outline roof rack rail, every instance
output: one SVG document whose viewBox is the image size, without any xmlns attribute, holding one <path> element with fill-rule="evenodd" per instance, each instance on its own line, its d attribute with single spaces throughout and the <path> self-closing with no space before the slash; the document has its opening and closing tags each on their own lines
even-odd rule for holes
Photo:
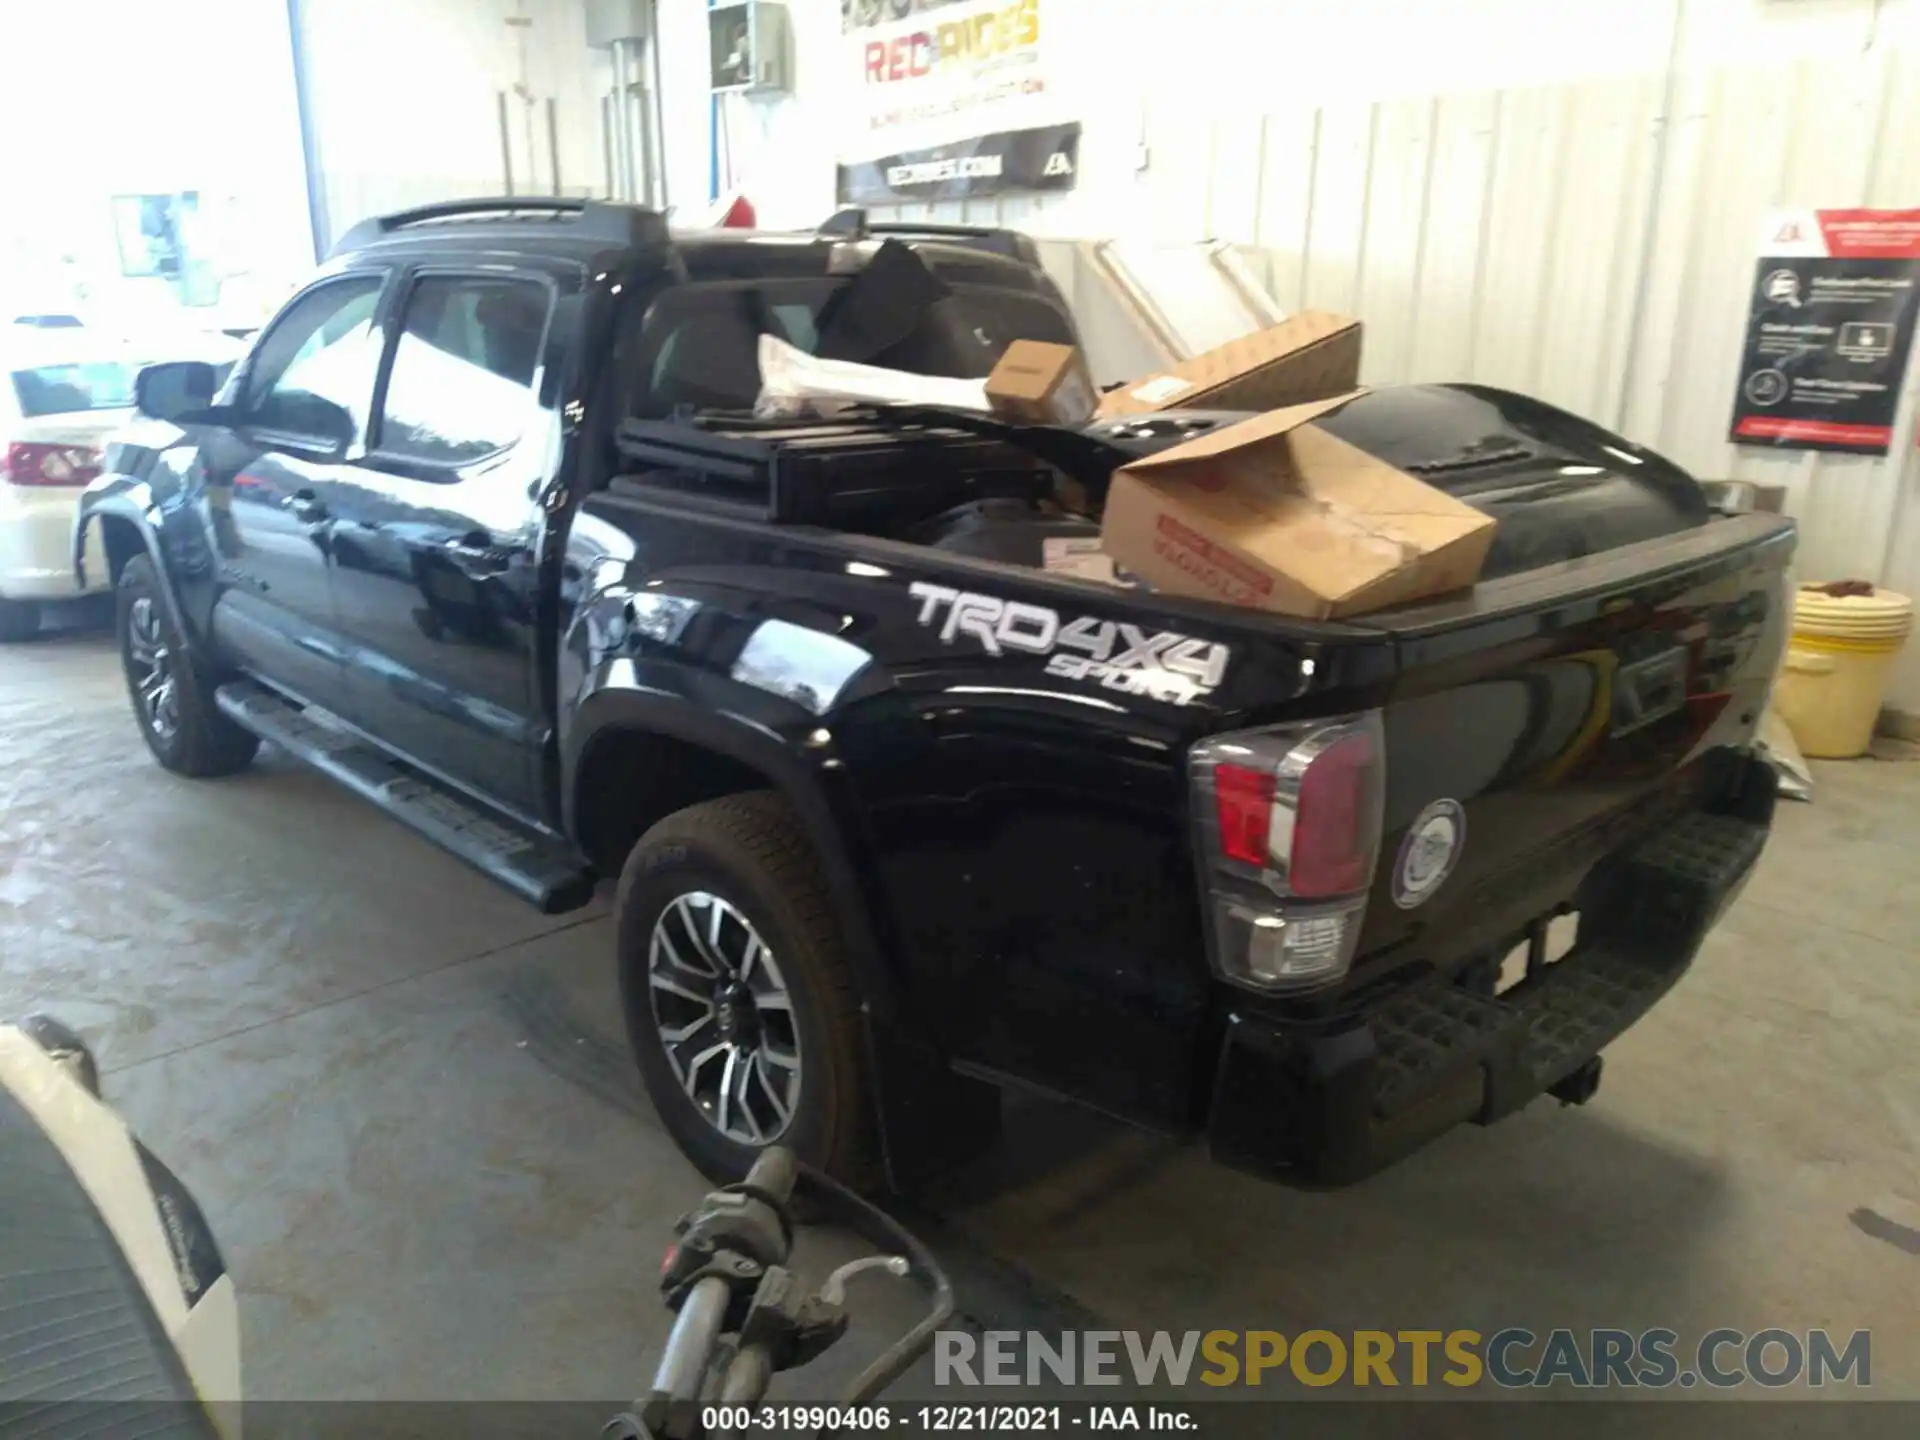
<svg viewBox="0 0 1920 1440">
<path fill-rule="evenodd" d="M 872 237 L 920 238 L 943 241 L 1004 256 L 1037 266 L 1042 262 L 1037 246 L 1031 237 L 1022 232 L 1001 228 L 933 223 L 901 222 L 870 223 L 865 209 L 853 207 L 838 211 L 819 227 L 819 234 L 828 238 L 861 239 Z"/>
<path fill-rule="evenodd" d="M 330 257 L 366 247 L 405 228 L 444 220 L 493 217 L 510 222 L 527 216 L 571 217 L 574 223 L 568 233 L 616 244 L 637 246 L 663 244 L 668 238 L 664 216 L 643 207 L 571 197 L 497 196 L 449 200 L 362 220 L 351 227 L 332 247 Z"/>
</svg>

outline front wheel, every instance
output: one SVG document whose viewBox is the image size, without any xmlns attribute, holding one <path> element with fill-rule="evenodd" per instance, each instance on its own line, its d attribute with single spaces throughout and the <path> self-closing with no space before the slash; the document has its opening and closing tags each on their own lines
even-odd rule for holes
<svg viewBox="0 0 1920 1440">
<path fill-rule="evenodd" d="M 707 1175 L 727 1182 L 742 1178 L 761 1149 L 777 1143 L 848 1183 L 867 1180 L 869 1118 L 856 993 L 833 903 L 813 848 L 790 805 L 775 792 L 752 792 L 705 802 L 667 817 L 644 835 L 623 869 L 617 904 L 620 979 L 629 1037 L 653 1106 L 683 1151 Z"/>
<path fill-rule="evenodd" d="M 167 608 L 150 559 L 137 555 L 125 565 L 116 592 L 116 634 L 135 716 L 149 749 L 165 769 L 197 779 L 233 774 L 250 763 L 258 749 L 259 738 L 235 724 L 215 707 L 211 684 L 193 663 Z"/>
</svg>

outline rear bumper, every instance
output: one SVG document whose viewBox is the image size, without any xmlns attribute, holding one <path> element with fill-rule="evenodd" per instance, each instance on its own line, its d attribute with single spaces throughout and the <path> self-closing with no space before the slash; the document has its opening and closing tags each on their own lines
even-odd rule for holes
<svg viewBox="0 0 1920 1440">
<path fill-rule="evenodd" d="M 1362 1014 L 1333 1021 L 1291 1022 L 1244 1011 L 1230 1016 L 1215 1078 L 1209 1123 L 1212 1154 L 1225 1164 L 1311 1187 L 1341 1185 L 1363 1178 L 1465 1120 L 1491 1124 L 1578 1072 L 1658 1001 L 1685 973 L 1706 933 L 1738 894 L 1762 851 L 1770 827 L 1775 779 L 1763 763 L 1748 760 L 1727 810 L 1689 812 L 1597 867 L 1581 893 L 1582 931 L 1574 950 L 1527 981 L 1495 998 L 1435 977 L 1391 993 Z"/>
</svg>

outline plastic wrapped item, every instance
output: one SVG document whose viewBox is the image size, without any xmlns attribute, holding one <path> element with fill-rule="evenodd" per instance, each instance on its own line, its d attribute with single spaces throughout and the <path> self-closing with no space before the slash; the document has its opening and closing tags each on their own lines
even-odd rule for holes
<svg viewBox="0 0 1920 1440">
<path fill-rule="evenodd" d="M 846 361 L 824 359 L 808 354 L 778 337 L 762 334 L 757 342 L 762 385 L 754 413 L 761 418 L 831 417 L 851 408 L 878 405 L 934 405 L 985 413 L 989 411 L 984 380 L 926 376 Z"/>
</svg>

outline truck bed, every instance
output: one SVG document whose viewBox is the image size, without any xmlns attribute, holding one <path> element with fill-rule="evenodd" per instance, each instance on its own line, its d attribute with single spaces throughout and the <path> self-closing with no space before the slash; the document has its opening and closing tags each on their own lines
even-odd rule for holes
<svg viewBox="0 0 1920 1440">
<path fill-rule="evenodd" d="M 1670 986 L 1761 841 L 1770 793 L 1747 754 L 1787 635 L 1790 521 L 1712 515 L 1693 481 L 1661 458 L 1547 406 L 1460 386 L 1370 394 L 1332 417 L 1330 428 L 1498 517 L 1501 529 L 1480 583 L 1459 595 L 1327 623 L 1067 577 L 1037 569 L 1042 539 L 1062 526 L 1097 534 L 1100 471 L 1115 447 L 1169 445 L 1232 416 L 1162 415 L 1089 436 L 994 434 L 991 422 L 788 427 L 680 427 L 621 439 L 629 470 L 585 511 L 641 541 L 629 581 L 676 618 L 638 680 L 664 690 L 686 669 L 727 672 L 800 704 L 727 701 L 763 728 L 832 735 L 893 951 L 914 958 L 930 1025 L 968 1068 L 1074 1095 L 1138 1122 L 1181 1130 L 1201 1121 L 1234 1162 L 1351 1179 L 1435 1116 L 1490 1119 L 1563 1078 Z M 1196 886 L 1195 746 L 1343 717 L 1377 723 L 1385 769 L 1378 850 L 1350 964 L 1336 982 L 1313 990 L 1255 994 L 1209 978 L 1212 941 Z M 1445 882 L 1408 904 L 1396 885 L 1424 818 L 1439 807 L 1457 817 Z M 1502 961 L 1517 948 L 1531 955 L 1550 930 L 1573 932 L 1572 964 L 1502 993 Z M 771 626 L 826 634 L 776 667 L 742 665 Z M 1659 842 L 1698 831 L 1715 860 L 1697 875 Z M 1304 1113 L 1343 1127 L 1340 1145 L 1272 1128 Z M 1336 1070 L 1344 1077 L 1323 1104 L 1302 1095 Z M 1394 1137 L 1372 1138 L 1376 1107 L 1389 1106 Z"/>
</svg>

